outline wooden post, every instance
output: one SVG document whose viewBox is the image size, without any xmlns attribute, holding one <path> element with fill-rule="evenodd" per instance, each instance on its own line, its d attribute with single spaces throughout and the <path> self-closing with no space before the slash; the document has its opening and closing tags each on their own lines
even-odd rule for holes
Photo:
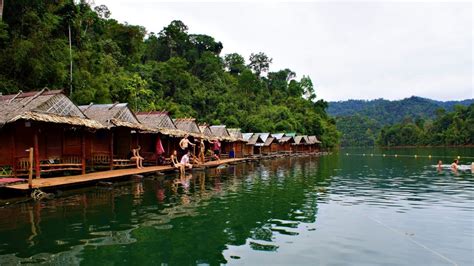
<svg viewBox="0 0 474 266">
<path fill-rule="evenodd" d="M 109 161 L 110 166 L 110 170 L 113 170 L 113 162 L 114 148 L 113 150 L 114 142 L 114 132 L 112 131 L 110 131 L 110 145 L 109 149 L 110 153 L 110 163 Z"/>
<path fill-rule="evenodd" d="M 33 160 L 34 148 L 32 147 L 30 147 L 28 151 L 29 151 L 29 170 L 28 185 L 31 190 L 32 187 L 33 169 Z"/>
<path fill-rule="evenodd" d="M 83 130 L 81 137 L 81 162 L 82 174 L 83 176 L 86 172 L 86 153 L 85 140 L 85 136 L 86 132 L 84 131 Z"/>
<path fill-rule="evenodd" d="M 40 168 L 39 151 L 39 147 L 38 134 L 38 130 L 35 130 L 34 133 L 34 155 L 35 173 L 35 178 L 40 178 Z"/>
<path fill-rule="evenodd" d="M 17 177 L 17 170 L 16 153 L 15 136 L 13 128 L 12 127 L 10 135 L 11 136 L 10 140 L 11 142 L 11 159 L 13 175 L 15 177 Z"/>
</svg>

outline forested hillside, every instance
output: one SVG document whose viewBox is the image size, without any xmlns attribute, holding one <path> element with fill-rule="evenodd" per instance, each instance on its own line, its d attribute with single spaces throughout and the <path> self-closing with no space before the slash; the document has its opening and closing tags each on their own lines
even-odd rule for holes
<svg viewBox="0 0 474 266">
<path fill-rule="evenodd" d="M 467 106 L 473 103 L 473 99 L 461 101 L 449 101 L 445 102 L 432 100 L 413 96 L 399 101 L 392 101 L 380 99 L 370 101 L 358 100 L 353 100 L 329 103 L 328 113 L 335 116 L 337 128 L 342 133 L 341 142 L 341 146 L 371 146 L 375 145 L 380 137 L 382 127 L 401 123 L 410 124 L 418 124 L 428 122 L 436 118 L 440 112 L 453 111 L 456 105 Z M 427 141 L 433 145 L 443 145 L 444 141 Z M 413 141 L 406 142 L 402 141 L 398 145 L 412 145 Z M 380 144 L 389 144 L 380 140 Z M 396 132 L 396 127 L 392 129 Z M 392 141 L 390 145 L 394 145 Z M 464 142 L 460 139 L 459 142 Z"/>
<path fill-rule="evenodd" d="M 451 112 L 445 112 L 442 108 L 438 111 L 435 119 L 426 121 L 421 118 L 415 121 L 408 119 L 400 123 L 383 127 L 379 136 L 378 143 L 384 146 L 422 145 L 470 145 L 474 144 L 474 103 L 467 107 L 459 105 L 455 107 L 455 110 Z"/>
<path fill-rule="evenodd" d="M 144 27 L 120 23 L 110 17 L 111 11 L 105 6 L 92 7 L 83 1 L 79 3 L 71 0 L 47 1 L 25 0 L 21 1 L 5 0 L 4 5 L 3 21 L 0 21 L 0 92 L 5 94 L 44 88 L 63 88 L 77 104 L 127 102 L 137 111 L 158 110 L 169 110 L 174 117 L 192 116 L 203 122 L 215 124 L 225 123 L 230 127 L 240 127 L 245 131 L 265 132 L 296 131 L 303 134 L 315 134 L 328 146 L 335 146 L 339 140 L 334 120 L 326 115 L 327 102 L 317 99 L 312 80 L 307 76 L 297 77 L 296 73 L 288 69 L 270 71 L 272 58 L 261 52 L 253 53 L 247 61 L 239 53 L 221 54 L 224 45 L 213 37 L 203 34 L 191 34 L 187 26 L 181 21 L 173 21 L 158 33 L 148 32 Z M 72 75 L 70 75 L 70 61 L 72 61 Z"/>
<path fill-rule="evenodd" d="M 430 118 L 434 118 L 438 109 L 442 108 L 448 111 L 453 111 L 455 105 L 462 105 L 467 106 L 474 103 L 474 99 L 470 99 L 461 101 L 448 101 L 444 102 L 413 96 L 412 97 L 394 101 L 381 99 L 373 100 L 353 100 L 334 102 L 329 102 L 328 113 L 332 116 L 348 116 L 358 114 L 375 120 L 382 125 L 397 123 L 408 117 L 414 119 L 421 118 L 425 119 Z"/>
</svg>

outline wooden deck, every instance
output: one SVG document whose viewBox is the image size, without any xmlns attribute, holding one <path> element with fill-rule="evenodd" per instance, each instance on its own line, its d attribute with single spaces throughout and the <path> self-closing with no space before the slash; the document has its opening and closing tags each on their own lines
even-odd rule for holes
<svg viewBox="0 0 474 266">
<path fill-rule="evenodd" d="M 171 166 L 152 166 L 150 167 L 145 167 L 141 169 L 133 168 L 113 170 L 90 173 L 83 175 L 66 176 L 49 178 L 33 179 L 33 183 L 32 188 L 49 188 L 65 186 L 77 185 L 96 182 L 121 177 L 142 174 L 157 172 L 165 172 L 174 170 L 175 168 Z M 220 165 L 244 161 L 244 158 L 236 158 L 234 159 L 225 159 L 218 161 L 210 161 L 200 166 L 206 168 L 216 167 Z M 30 189 L 27 183 L 23 184 L 7 185 L 6 188 L 15 190 L 26 191 Z"/>
</svg>

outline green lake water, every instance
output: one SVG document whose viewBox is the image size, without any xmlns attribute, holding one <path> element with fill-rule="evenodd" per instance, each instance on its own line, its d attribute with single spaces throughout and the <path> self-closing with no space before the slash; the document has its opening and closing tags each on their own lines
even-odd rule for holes
<svg viewBox="0 0 474 266">
<path fill-rule="evenodd" d="M 461 164 L 470 164 L 474 155 L 474 149 L 402 149 L 392 150 L 346 149 L 328 156 L 277 159 L 243 164 L 205 171 L 195 171 L 181 178 L 175 175 L 139 178 L 117 183 L 113 186 L 104 185 L 62 192 L 54 199 L 10 204 L 0 207 L 0 264 L 93 265 L 206 265 L 231 264 L 260 265 L 474 265 L 474 176 L 469 169 L 454 173 L 448 169 L 438 172 L 434 166 L 440 157 L 448 165 L 455 156 L 461 155 Z M 433 155 L 431 159 L 423 156 Z"/>
</svg>

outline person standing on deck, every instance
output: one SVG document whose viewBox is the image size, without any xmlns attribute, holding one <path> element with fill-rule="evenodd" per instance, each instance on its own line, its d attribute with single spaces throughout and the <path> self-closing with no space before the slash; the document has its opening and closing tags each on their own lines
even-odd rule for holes
<svg viewBox="0 0 474 266">
<path fill-rule="evenodd" d="M 197 145 L 189 141 L 188 136 L 189 136 L 187 133 L 179 143 L 179 145 L 181 149 L 182 156 L 183 156 L 188 153 L 189 149 L 189 145 L 193 146 Z"/>
<path fill-rule="evenodd" d="M 219 140 L 217 139 L 216 138 L 213 142 L 213 146 L 214 156 L 217 160 L 220 160 L 220 152 L 221 144 Z"/>
<path fill-rule="evenodd" d="M 199 154 L 198 158 L 200 162 L 200 163 L 204 163 L 205 161 L 205 148 L 204 139 L 201 139 L 200 142 L 199 150 Z"/>
</svg>

